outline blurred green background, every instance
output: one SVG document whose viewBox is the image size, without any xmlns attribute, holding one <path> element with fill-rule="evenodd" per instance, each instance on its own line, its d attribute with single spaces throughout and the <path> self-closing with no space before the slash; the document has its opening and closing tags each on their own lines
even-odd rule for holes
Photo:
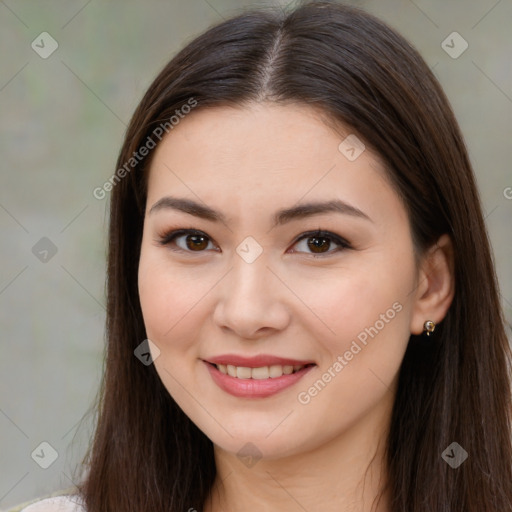
<svg viewBox="0 0 512 512">
<path fill-rule="evenodd" d="M 108 198 L 97 200 L 92 192 L 112 175 L 126 124 L 143 93 L 156 74 L 180 48 L 211 25 L 253 6 L 286 5 L 290 2 L 236 2 L 232 0 L 134 1 L 65 0 L 45 2 L 0 0 L 0 222 L 1 233 L 0 300 L 1 339 L 0 438 L 0 509 L 73 485 L 76 464 L 84 455 L 91 429 L 91 421 L 79 422 L 95 398 L 101 375 L 105 312 L 104 288 Z M 493 247 L 502 296 L 502 303 L 508 322 L 512 321 L 512 251 L 511 240 L 512 202 L 512 2 L 508 0 L 451 1 L 431 0 L 363 0 L 344 3 L 360 6 L 389 23 L 417 47 L 444 87 L 462 128 L 477 177 Z M 456 39 L 450 56 L 441 44 L 455 31 L 464 39 Z M 41 442 L 50 443 L 59 457 L 45 470 L 54 452 Z M 469 46 L 460 56 L 454 57 L 465 45 Z"/>
</svg>

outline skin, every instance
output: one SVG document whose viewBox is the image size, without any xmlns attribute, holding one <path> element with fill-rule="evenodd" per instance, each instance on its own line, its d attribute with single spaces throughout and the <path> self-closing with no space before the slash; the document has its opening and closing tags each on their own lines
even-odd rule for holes
<svg viewBox="0 0 512 512">
<path fill-rule="evenodd" d="M 185 413 L 213 441 L 218 475 L 205 512 L 279 510 L 366 511 L 390 511 L 386 493 L 377 505 L 376 499 L 386 478 L 383 454 L 396 387 L 398 371 L 411 333 L 421 334 L 425 320 L 442 321 L 453 298 L 452 248 L 446 234 L 416 264 L 407 213 L 387 178 L 382 161 L 368 148 L 352 162 L 337 147 L 351 131 L 326 122 L 322 113 L 307 105 L 279 105 L 264 103 L 237 108 L 219 107 L 194 111 L 179 122 L 155 150 L 150 167 L 147 204 L 139 270 L 139 291 L 147 336 L 161 351 L 154 364 L 163 384 Z M 225 353 L 246 355 L 269 354 L 316 362 L 316 366 L 296 384 L 268 398 L 253 399 L 233 397 L 216 386 L 202 360 Z M 298 395 L 306 392 L 348 349 L 360 333 L 377 322 L 396 302 L 402 307 L 353 357 L 308 403 L 300 403 Z M 363 211 L 371 219 L 331 212 L 295 220 L 272 228 L 274 211 L 308 201 L 325 201 L 338 198 Z M 169 208 L 149 211 L 164 195 L 192 199 L 224 213 L 227 222 L 214 222 Z M 321 252 L 314 252 L 299 235 L 320 228 L 348 240 L 351 248 L 340 249 L 333 239 L 321 242 Z M 208 237 L 199 250 L 183 235 L 168 246 L 157 243 L 165 233 L 184 227 L 203 231 Z M 235 250 L 248 235 L 255 239 L 264 252 L 249 264 Z M 248 441 L 256 447 L 258 460 L 253 466 L 246 465 L 236 454 Z"/>
</svg>

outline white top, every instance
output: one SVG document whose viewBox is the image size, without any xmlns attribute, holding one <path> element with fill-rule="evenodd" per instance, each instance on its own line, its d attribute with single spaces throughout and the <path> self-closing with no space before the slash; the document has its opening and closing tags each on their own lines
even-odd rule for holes
<svg viewBox="0 0 512 512">
<path fill-rule="evenodd" d="M 60 496 L 56 497 L 47 498 L 32 504 L 22 509 L 20 512 L 86 512 L 79 499 L 75 496 Z"/>
</svg>

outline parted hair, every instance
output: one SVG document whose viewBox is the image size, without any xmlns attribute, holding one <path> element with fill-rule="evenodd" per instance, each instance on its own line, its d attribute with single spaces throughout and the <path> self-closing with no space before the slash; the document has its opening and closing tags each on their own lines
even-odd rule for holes
<svg viewBox="0 0 512 512">
<path fill-rule="evenodd" d="M 157 76 L 138 105 L 126 131 L 116 168 L 122 168 L 158 127 L 194 97 L 196 112 L 202 108 L 268 101 L 280 104 L 298 103 L 316 106 L 331 120 L 344 124 L 382 158 L 391 181 L 407 210 L 416 254 L 421 256 L 443 234 L 448 234 L 453 242 L 455 296 L 445 318 L 426 343 L 421 336 L 411 335 L 401 366 L 386 450 L 387 482 L 393 512 L 507 512 L 512 510 L 511 357 L 492 257 L 473 171 L 459 126 L 440 84 L 415 48 L 387 24 L 359 8 L 332 2 L 312 1 L 284 10 L 267 8 L 247 11 L 210 28 L 177 53 Z M 138 295 L 137 277 L 147 193 L 147 175 L 152 153 L 135 164 L 111 191 L 108 246 L 106 344 L 103 382 L 98 398 L 95 435 L 83 463 L 88 472 L 79 488 L 89 512 L 181 512 L 193 509 L 201 511 L 216 474 L 212 442 L 190 421 L 165 389 L 153 365 L 145 367 L 134 355 L 134 349 L 147 338 Z M 454 441 L 468 453 L 468 459 L 455 470 L 440 455 Z"/>
</svg>

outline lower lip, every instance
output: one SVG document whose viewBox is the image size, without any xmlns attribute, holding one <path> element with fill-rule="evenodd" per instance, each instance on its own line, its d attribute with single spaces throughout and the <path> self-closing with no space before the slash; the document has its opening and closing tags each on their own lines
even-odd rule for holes
<svg viewBox="0 0 512 512">
<path fill-rule="evenodd" d="M 222 373 L 212 364 L 205 362 L 209 372 L 215 382 L 220 388 L 233 396 L 247 398 L 264 398 L 275 394 L 282 390 L 291 386 L 297 382 L 315 366 L 306 367 L 294 373 L 275 378 L 261 379 L 239 379 Z"/>
</svg>

